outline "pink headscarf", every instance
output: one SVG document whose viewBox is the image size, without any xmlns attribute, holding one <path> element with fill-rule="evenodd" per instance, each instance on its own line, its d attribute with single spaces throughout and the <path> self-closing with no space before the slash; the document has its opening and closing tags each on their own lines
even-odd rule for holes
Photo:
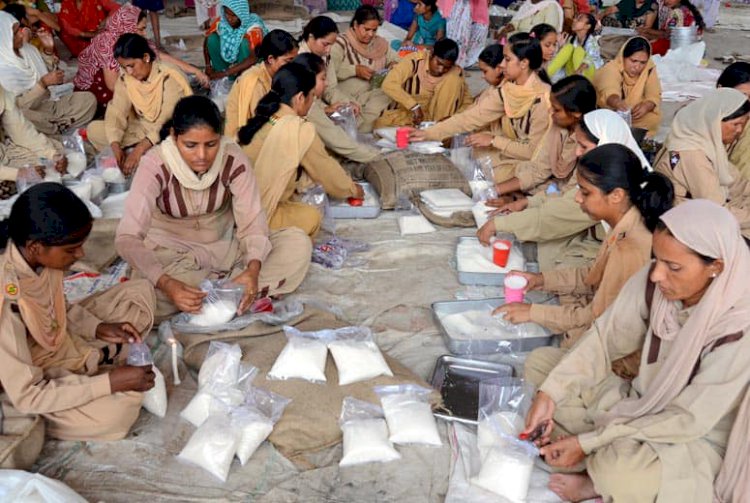
<svg viewBox="0 0 750 503">
<path fill-rule="evenodd" d="M 73 82 L 78 89 L 85 90 L 91 87 L 98 72 L 103 69 L 118 70 L 119 66 L 113 54 L 114 45 L 120 36 L 127 33 L 135 33 L 141 9 L 129 4 L 125 4 L 107 19 L 104 31 L 96 36 L 91 43 L 78 57 L 78 70 Z"/>
</svg>

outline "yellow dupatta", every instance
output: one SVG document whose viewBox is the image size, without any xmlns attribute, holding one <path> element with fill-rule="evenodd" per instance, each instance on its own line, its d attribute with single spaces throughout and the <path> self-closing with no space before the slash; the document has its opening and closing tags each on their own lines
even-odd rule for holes
<svg viewBox="0 0 750 503">
<path fill-rule="evenodd" d="M 139 115 L 149 122 L 155 122 L 161 113 L 164 100 L 164 83 L 169 77 L 180 85 L 186 96 L 192 95 L 192 90 L 186 76 L 177 68 L 167 63 L 154 60 L 149 77 L 143 82 L 127 74 L 123 75 L 128 97 Z"/>
<path fill-rule="evenodd" d="M 505 114 L 502 119 L 501 124 L 504 135 L 513 140 L 518 139 L 516 134 L 512 127 L 510 119 L 517 119 L 522 117 L 528 113 L 539 98 L 549 103 L 549 98 L 550 86 L 541 81 L 536 73 L 532 73 L 524 85 L 519 85 L 509 81 L 505 81 L 500 88 L 500 92 L 504 107 Z"/>
<path fill-rule="evenodd" d="M 623 51 L 626 46 L 631 40 L 643 37 L 632 37 L 620 49 L 616 58 L 595 72 L 593 82 L 599 94 L 600 106 L 605 107 L 607 98 L 614 94 L 620 96 L 631 109 L 643 101 L 647 82 L 651 73 L 655 68 L 655 64 L 650 56 L 645 68 L 638 77 L 632 77 L 625 71 Z"/>
</svg>

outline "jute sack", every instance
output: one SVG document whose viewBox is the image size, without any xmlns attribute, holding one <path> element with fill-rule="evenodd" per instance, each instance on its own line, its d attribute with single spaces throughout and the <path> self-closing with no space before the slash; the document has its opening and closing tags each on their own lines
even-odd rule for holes
<svg viewBox="0 0 750 503">
<path fill-rule="evenodd" d="M 36 461 L 43 448 L 45 435 L 45 423 L 43 417 L 36 415 L 30 415 L 22 414 L 12 407 L 6 398 L 3 402 L 2 434 L 0 434 L 0 469 L 10 469 L 29 470 Z"/>
<path fill-rule="evenodd" d="M 292 0 L 278 2 L 262 1 L 249 1 L 252 12 L 267 20 L 271 19 L 281 21 L 293 21 L 297 19 L 307 20 L 310 17 L 307 8 L 299 5 L 295 5 Z"/>
<path fill-rule="evenodd" d="M 622 47 L 632 36 L 627 35 L 603 35 L 599 38 L 600 54 L 605 61 L 611 61 L 616 57 Z"/>
<path fill-rule="evenodd" d="M 338 421 L 344 397 L 349 396 L 379 405 L 379 401 L 373 390 L 374 386 L 388 384 L 415 383 L 427 387 L 431 387 L 396 360 L 384 355 L 394 377 L 383 376 L 345 386 L 339 386 L 336 367 L 330 354 L 326 361 L 326 384 L 316 384 L 298 380 L 276 381 L 265 378 L 287 341 L 280 327 L 267 327 L 276 331 L 265 336 L 218 338 L 213 339 L 239 344 L 243 352 L 243 359 L 259 369 L 259 373 L 253 382 L 256 386 L 292 399 L 268 440 L 285 456 L 302 469 L 310 469 L 314 466 L 306 460 L 305 455 L 336 445 L 341 441 L 342 436 Z M 311 331 L 348 326 L 330 313 L 316 311 L 314 315 L 295 325 L 300 331 Z M 186 346 L 183 359 L 189 367 L 198 370 L 208 349 L 208 340 L 202 336 L 202 343 Z M 180 341 L 185 340 L 186 336 L 179 336 Z M 436 393 L 435 404 L 440 400 Z"/>
<path fill-rule="evenodd" d="M 408 199 L 422 191 L 431 189 L 454 188 L 461 190 L 467 194 L 471 194 L 469 184 L 458 168 L 447 158 L 440 154 L 423 154 L 407 151 L 408 152 L 397 151 L 389 154 L 367 165 L 364 174 L 366 180 L 373 185 L 380 196 L 383 209 L 395 209 L 400 197 Z"/>
</svg>

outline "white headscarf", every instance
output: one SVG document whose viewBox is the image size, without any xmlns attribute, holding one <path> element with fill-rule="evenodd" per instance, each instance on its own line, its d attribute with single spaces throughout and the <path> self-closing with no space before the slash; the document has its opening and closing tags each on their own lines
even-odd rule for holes
<svg viewBox="0 0 750 503">
<path fill-rule="evenodd" d="M 598 146 L 609 144 L 620 144 L 629 148 L 636 154 L 641 161 L 643 168 L 652 171 L 652 168 L 634 138 L 630 128 L 627 124 L 616 112 L 606 109 L 598 109 L 585 114 L 583 118 L 585 124 L 589 131 L 599 139 Z"/>
<path fill-rule="evenodd" d="M 0 11 L 0 85 L 13 94 L 19 95 L 33 88 L 48 71 L 45 63 L 37 48 L 25 42 L 19 51 L 20 57 L 13 50 L 13 26 L 19 24 L 16 18 L 6 12 Z"/>
</svg>

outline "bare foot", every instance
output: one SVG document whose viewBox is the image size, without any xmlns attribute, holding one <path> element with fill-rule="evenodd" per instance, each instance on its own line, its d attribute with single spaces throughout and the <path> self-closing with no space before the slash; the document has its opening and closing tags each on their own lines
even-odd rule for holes
<svg viewBox="0 0 750 503">
<path fill-rule="evenodd" d="M 551 474 L 548 487 L 564 501 L 577 502 L 598 497 L 591 478 L 585 472 L 580 474 Z"/>
</svg>

